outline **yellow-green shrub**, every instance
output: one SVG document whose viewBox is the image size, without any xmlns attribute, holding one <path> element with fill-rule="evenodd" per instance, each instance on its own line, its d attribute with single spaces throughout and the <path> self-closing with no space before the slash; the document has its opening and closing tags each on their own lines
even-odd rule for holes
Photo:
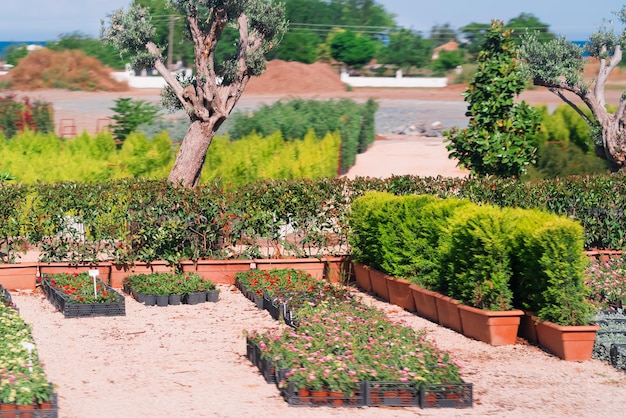
<svg viewBox="0 0 626 418">
<path fill-rule="evenodd" d="M 284 179 L 307 178 L 334 177 L 337 172 L 339 157 L 340 138 L 338 134 L 326 134 L 320 141 L 313 131 L 309 131 L 304 139 L 286 142 L 279 131 L 264 138 L 254 133 L 236 141 L 231 141 L 225 135 L 214 138 L 209 150 L 201 179 L 203 183 L 220 178 L 224 184 L 239 185 L 246 184 L 258 179 Z"/>
</svg>

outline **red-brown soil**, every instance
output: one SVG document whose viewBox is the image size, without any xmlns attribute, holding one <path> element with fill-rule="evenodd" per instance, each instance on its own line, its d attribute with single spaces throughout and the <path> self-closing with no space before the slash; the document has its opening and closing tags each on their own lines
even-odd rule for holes
<svg viewBox="0 0 626 418">
<path fill-rule="evenodd" d="M 33 52 L 21 60 L 15 68 L 4 77 L 0 77 L 0 81 L 5 78 L 10 80 L 12 89 L 26 91 L 55 88 L 61 88 L 73 90 L 96 91 L 128 91 L 128 85 L 113 80 L 110 76 L 111 69 L 103 66 L 99 60 L 86 55 L 81 51 L 76 50 L 56 52 L 44 48 Z"/>
</svg>

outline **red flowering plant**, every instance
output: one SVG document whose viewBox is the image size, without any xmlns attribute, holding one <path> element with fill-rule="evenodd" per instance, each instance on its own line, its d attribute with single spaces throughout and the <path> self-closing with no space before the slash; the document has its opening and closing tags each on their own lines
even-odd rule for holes
<svg viewBox="0 0 626 418">
<path fill-rule="evenodd" d="M 153 295 L 189 294 L 189 293 L 205 291 L 216 291 L 218 290 L 213 282 L 204 279 L 198 274 L 193 272 L 189 273 L 178 273 L 156 272 L 155 273 L 131 275 L 125 278 L 123 284 L 131 287 L 133 291 Z"/>
<path fill-rule="evenodd" d="M 294 269 L 274 269 L 270 270 L 251 270 L 244 272 L 237 273 L 236 277 L 240 284 L 244 286 L 261 297 L 264 293 L 272 297 L 278 297 L 290 292 L 300 292 L 314 289 L 318 281 L 305 271 Z"/>
<path fill-rule="evenodd" d="M 12 93 L 0 98 L 0 131 L 3 131 L 6 138 L 11 138 L 20 132 L 26 129 L 46 133 L 54 131 L 52 106 L 48 103 L 37 101 L 31 103 L 29 98 L 25 97 L 20 100 Z"/>
<path fill-rule="evenodd" d="M 121 296 L 111 288 L 105 285 L 100 279 L 96 278 L 95 289 L 93 279 L 87 272 L 62 273 L 44 276 L 43 279 L 52 289 L 56 289 L 63 294 L 68 303 L 77 304 L 102 303 L 109 303 L 118 302 Z"/>
</svg>

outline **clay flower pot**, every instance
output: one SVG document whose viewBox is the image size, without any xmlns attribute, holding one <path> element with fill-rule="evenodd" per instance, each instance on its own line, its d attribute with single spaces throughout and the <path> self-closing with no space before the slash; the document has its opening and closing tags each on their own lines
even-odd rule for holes
<svg viewBox="0 0 626 418">
<path fill-rule="evenodd" d="M 560 326 L 548 321 L 541 321 L 537 323 L 537 335 L 540 346 L 560 358 L 567 361 L 586 361 L 590 360 L 595 340 L 596 334 L 599 329 L 598 325 L 582 326 Z"/>
<path fill-rule="evenodd" d="M 388 276 L 387 286 L 388 290 L 390 303 L 394 304 L 410 312 L 415 312 L 416 306 L 410 288 L 411 283 L 404 279 Z"/>
<path fill-rule="evenodd" d="M 441 325 L 462 333 L 463 331 L 459 307 L 460 304 L 458 300 L 436 293 L 436 303 L 438 319 Z"/>
<path fill-rule="evenodd" d="M 387 282 L 388 282 L 388 275 L 375 269 L 370 268 L 370 278 L 372 286 L 372 292 L 383 300 L 389 302 L 389 294 Z"/>
<path fill-rule="evenodd" d="M 465 305 L 459 305 L 459 309 L 462 325 L 463 334 L 467 336 L 487 343 L 494 346 L 505 345 L 512 345 L 516 343 L 520 319 L 524 312 L 520 310 L 494 311 L 489 311 L 480 309 Z"/>
<path fill-rule="evenodd" d="M 355 276 L 355 280 L 358 287 L 368 294 L 372 292 L 372 288 L 370 276 L 370 267 L 368 266 L 357 263 L 353 263 L 353 267 Z"/>
<path fill-rule="evenodd" d="M 433 322 L 437 323 L 439 322 L 438 317 L 436 301 L 436 293 L 416 285 L 410 285 L 409 287 L 414 301 L 417 313 L 421 316 Z"/>
</svg>

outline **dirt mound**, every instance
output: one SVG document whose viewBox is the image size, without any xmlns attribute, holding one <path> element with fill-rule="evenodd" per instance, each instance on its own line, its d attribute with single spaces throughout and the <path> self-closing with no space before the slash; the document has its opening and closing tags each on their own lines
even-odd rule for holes
<svg viewBox="0 0 626 418">
<path fill-rule="evenodd" d="M 55 88 L 73 90 L 96 91 L 126 91 L 129 87 L 124 83 L 119 83 L 111 78 L 109 68 L 103 66 L 99 60 L 85 55 L 82 51 L 72 50 L 58 52 L 42 49 L 31 53 L 20 61 L 18 65 L 6 76 L 0 80 L 9 80 L 11 89 L 26 91 Z"/>
<path fill-rule="evenodd" d="M 253 77 L 249 82 L 245 90 L 246 95 L 274 95 L 279 94 L 283 95 L 298 94 L 332 93 L 346 91 L 346 85 L 340 81 L 339 74 L 328 64 L 319 62 L 311 64 L 307 64 L 296 62 L 288 62 L 280 60 L 271 60 L 267 66 L 267 71 L 258 77 Z"/>
</svg>

